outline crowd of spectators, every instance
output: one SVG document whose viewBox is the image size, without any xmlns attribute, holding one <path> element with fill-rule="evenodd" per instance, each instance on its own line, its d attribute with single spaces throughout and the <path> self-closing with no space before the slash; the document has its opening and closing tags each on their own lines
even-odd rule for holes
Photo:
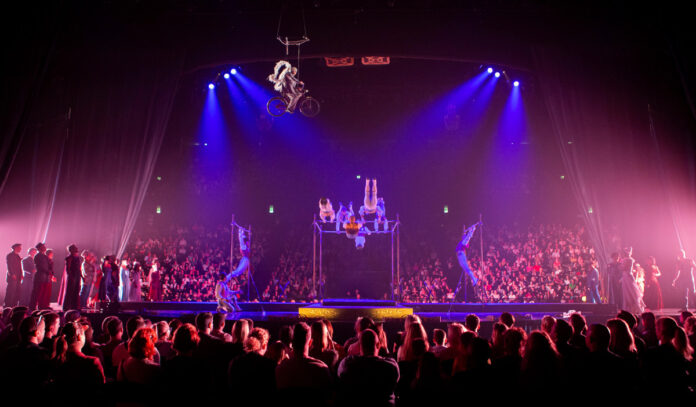
<svg viewBox="0 0 696 407">
<path fill-rule="evenodd" d="M 156 258 L 160 268 L 162 290 L 162 300 L 167 301 L 215 301 L 214 290 L 218 275 L 221 271 L 226 273 L 230 271 L 230 228 L 226 225 L 220 225 L 214 228 L 207 228 L 202 226 L 184 227 L 174 227 L 160 236 L 144 238 L 136 234 L 127 250 L 130 255 L 130 259 L 150 266 Z M 266 237 L 262 232 L 253 236 L 251 261 L 252 267 L 257 266 L 263 257 Z M 235 290 L 245 289 L 246 285 L 246 273 L 235 279 Z M 241 257 L 239 250 L 234 250 L 233 267 L 237 264 Z"/>
<path fill-rule="evenodd" d="M 282 326 L 276 336 L 250 319 L 239 319 L 228 325 L 225 314 L 199 313 L 192 324 L 177 319 L 154 322 L 135 315 L 124 321 L 109 315 L 97 326 L 78 312 L 29 311 L 26 307 L 4 308 L 0 322 L 0 382 L 15 394 L 30 397 L 33 403 L 132 405 L 213 404 L 300 405 L 394 405 L 405 406 L 435 404 L 448 400 L 482 400 L 513 395 L 527 401 L 542 396 L 551 400 L 571 394 L 584 400 L 633 400 L 637 397 L 669 397 L 687 402 L 694 398 L 696 365 L 692 356 L 696 338 L 696 317 L 684 311 L 679 321 L 647 312 L 639 316 L 623 311 L 603 324 L 588 325 L 582 314 L 573 314 L 566 320 L 545 316 L 539 330 L 527 331 L 516 326 L 514 316 L 504 312 L 494 324 L 490 338 L 480 335 L 480 319 L 470 313 L 463 323 L 441 324 L 428 333 L 421 319 L 413 315 L 405 317 L 403 330 L 388 332 L 383 325 L 361 316 L 355 323 L 355 335 L 349 338 L 335 337 L 332 322 L 325 320 Z"/>
<path fill-rule="evenodd" d="M 596 261 L 594 251 L 584 237 L 582 228 L 568 228 L 555 225 L 543 225 L 521 232 L 507 228 L 487 229 L 484 242 L 484 272 L 481 271 L 480 251 L 477 235 L 468 250 L 470 266 L 479 280 L 474 292 L 478 300 L 486 302 L 541 302 L 574 303 L 586 301 L 586 266 Z M 212 230 L 199 227 L 173 229 L 168 235 L 149 239 L 136 238 L 130 251 L 132 257 L 146 262 L 156 256 L 161 263 L 164 301 L 213 301 L 216 272 L 229 269 L 229 228 L 221 227 Z M 403 302 L 447 302 L 453 298 L 460 270 L 453 255 L 446 255 L 443 262 L 437 249 L 403 253 L 400 284 Z M 262 301 L 277 302 L 311 302 L 317 300 L 317 293 L 312 284 L 312 261 L 309 241 L 298 239 L 287 244 L 271 272 L 262 281 L 268 281 L 259 287 Z M 266 239 L 254 239 L 252 251 L 252 264 L 257 264 L 262 257 Z M 237 289 L 246 284 L 244 275 L 237 282 Z"/>
</svg>

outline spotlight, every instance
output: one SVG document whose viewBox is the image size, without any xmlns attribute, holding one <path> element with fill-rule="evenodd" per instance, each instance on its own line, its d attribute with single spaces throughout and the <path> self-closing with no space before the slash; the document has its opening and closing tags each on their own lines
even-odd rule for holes
<svg viewBox="0 0 696 407">
<path fill-rule="evenodd" d="M 226 73 L 222 76 L 226 79 L 229 79 L 230 78 L 230 74 L 228 73 Z"/>
<path fill-rule="evenodd" d="M 236 75 L 237 74 L 237 70 L 236 68 L 232 68 L 230 71 L 230 72 L 232 75 Z"/>
<path fill-rule="evenodd" d="M 443 209 L 443 213 L 446 214 L 448 214 L 449 210 L 448 206 L 446 204 Z"/>
<path fill-rule="evenodd" d="M 356 179 L 360 180 L 358 179 L 361 179 L 361 175 L 357 175 L 356 178 Z"/>
<path fill-rule="evenodd" d="M 519 87 L 519 81 L 514 81 L 513 84 L 513 86 L 518 87 Z"/>
<path fill-rule="evenodd" d="M 208 87 L 210 90 L 214 90 L 215 88 L 215 84 L 211 83 L 209 83 Z"/>
<path fill-rule="evenodd" d="M 499 78 L 501 76 L 500 72 L 495 72 L 495 75 L 493 75 L 497 78 Z"/>
<path fill-rule="evenodd" d="M 268 213 L 270 214 L 274 214 L 274 205 L 269 205 Z"/>
<path fill-rule="evenodd" d="M 488 74 L 493 73 L 493 68 L 489 67 L 487 70 L 487 72 L 490 73 Z"/>
</svg>

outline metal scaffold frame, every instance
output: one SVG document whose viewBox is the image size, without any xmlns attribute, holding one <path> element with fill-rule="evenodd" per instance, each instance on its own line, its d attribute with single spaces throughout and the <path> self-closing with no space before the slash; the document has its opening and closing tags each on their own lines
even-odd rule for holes
<svg viewBox="0 0 696 407">
<path fill-rule="evenodd" d="M 346 233 L 340 226 L 336 231 L 336 221 L 318 221 L 315 213 L 313 221 L 313 250 L 312 273 L 312 286 L 314 291 L 318 293 L 318 297 L 322 301 L 324 300 L 323 257 L 323 237 L 325 234 L 332 235 L 341 235 Z M 392 301 L 399 301 L 401 297 L 400 272 L 400 222 L 398 213 L 395 221 L 388 221 L 386 230 L 369 230 L 369 235 L 379 234 L 390 235 L 391 251 L 391 279 L 390 283 L 391 297 Z M 319 290 L 317 290 L 317 271 L 319 279 Z M 373 222 L 367 222 L 364 227 L 370 226 Z M 323 227 L 330 226 L 330 230 Z"/>
</svg>

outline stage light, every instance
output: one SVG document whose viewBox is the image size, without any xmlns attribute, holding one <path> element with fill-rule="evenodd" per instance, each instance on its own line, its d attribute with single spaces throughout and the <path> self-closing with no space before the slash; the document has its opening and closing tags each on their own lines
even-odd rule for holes
<svg viewBox="0 0 696 407">
<path fill-rule="evenodd" d="M 499 78 L 501 76 L 500 72 L 495 72 L 494 76 L 497 78 Z"/>
<path fill-rule="evenodd" d="M 565 178 L 565 175 L 561 175 L 560 178 L 562 180 L 566 179 Z"/>
<path fill-rule="evenodd" d="M 361 179 L 361 175 L 357 175 L 356 178 L 356 179 L 360 180 L 358 179 Z"/>
<path fill-rule="evenodd" d="M 156 211 L 157 214 L 161 214 L 161 206 L 157 206 Z"/>
<path fill-rule="evenodd" d="M 517 87 L 519 86 L 519 81 L 514 81 L 513 84 L 516 88 Z"/>
<path fill-rule="evenodd" d="M 215 89 L 215 85 L 213 83 L 209 83 L 208 87 L 210 90 L 214 90 Z"/>
<path fill-rule="evenodd" d="M 449 209 L 447 205 L 445 205 L 443 209 L 443 213 L 446 214 L 449 212 Z"/>
<path fill-rule="evenodd" d="M 229 79 L 230 78 L 230 74 L 228 73 L 226 73 L 222 76 L 226 79 Z"/>
<path fill-rule="evenodd" d="M 592 207 L 589 207 L 588 212 L 589 214 L 593 214 L 593 212 L 594 212 Z"/>
<path fill-rule="evenodd" d="M 232 75 L 236 75 L 237 74 L 237 70 L 236 68 L 232 68 L 230 71 L 230 72 Z"/>
<path fill-rule="evenodd" d="M 582 296 L 581 298 L 582 302 L 587 302 L 587 298 L 586 296 Z"/>
<path fill-rule="evenodd" d="M 274 212 L 274 206 L 272 205 L 270 205 L 268 211 L 269 214 L 273 214 Z"/>
<path fill-rule="evenodd" d="M 207 141 L 205 144 L 204 142 L 204 146 L 208 146 L 208 145 Z"/>
<path fill-rule="evenodd" d="M 493 68 L 489 67 L 487 70 L 487 72 L 490 73 L 488 74 L 493 73 Z"/>
<path fill-rule="evenodd" d="M 161 181 L 162 179 L 162 177 L 161 176 L 157 176 L 157 181 Z"/>
</svg>

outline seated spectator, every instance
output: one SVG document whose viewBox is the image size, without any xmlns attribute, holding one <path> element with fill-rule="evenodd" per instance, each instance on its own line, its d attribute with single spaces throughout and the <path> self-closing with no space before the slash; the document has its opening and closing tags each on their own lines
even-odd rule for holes
<svg viewBox="0 0 696 407">
<path fill-rule="evenodd" d="M 424 341 L 425 345 L 425 351 L 428 351 L 429 347 L 427 334 L 423 326 L 420 322 L 414 322 L 409 325 L 405 335 L 403 344 L 399 349 L 397 356 L 397 361 L 417 361 L 418 359 L 414 353 L 413 344 L 415 340 L 419 339 Z"/>
<path fill-rule="evenodd" d="M 361 353 L 359 356 L 354 355 L 346 357 L 339 365 L 338 372 L 341 400 L 344 405 L 358 405 L 362 404 L 375 405 L 394 405 L 394 391 L 400 376 L 398 364 L 392 359 L 379 357 L 379 349 L 378 336 L 373 330 L 368 329 L 361 332 L 359 337 Z"/>
<path fill-rule="evenodd" d="M 493 330 L 491 338 L 492 358 L 494 360 L 499 358 L 504 355 L 504 347 L 503 336 L 506 330 L 508 329 L 507 326 L 499 322 L 495 322 L 493 326 Z"/>
<path fill-rule="evenodd" d="M 82 327 L 85 337 L 85 343 L 82 349 L 82 351 L 86 356 L 90 356 L 98 358 L 103 368 L 104 365 L 104 360 L 102 352 L 99 345 L 95 344 L 93 341 L 93 336 L 94 332 L 90 320 L 86 317 L 83 316 L 77 321 Z"/>
<path fill-rule="evenodd" d="M 105 378 L 102 366 L 98 358 L 84 355 L 82 349 L 85 343 L 85 336 L 81 325 L 77 322 L 69 322 L 63 327 L 61 336 L 57 338 L 54 360 L 57 365 L 53 377 L 56 384 L 65 392 L 72 392 L 78 386 L 82 391 L 92 387 L 92 391 L 96 390 L 94 387 L 105 383 Z M 65 397 L 70 394 L 64 394 Z"/>
<path fill-rule="evenodd" d="M 469 398 L 476 394 L 491 394 L 497 386 L 490 363 L 491 354 L 491 350 L 489 342 L 482 338 L 476 337 L 472 337 L 466 346 L 465 355 L 466 353 L 465 362 L 461 369 L 454 374 L 451 381 L 451 387 L 450 398 L 462 400 Z"/>
<path fill-rule="evenodd" d="M 499 322 L 503 323 L 504 324 L 509 328 L 513 327 L 515 322 L 515 318 L 514 317 L 511 313 L 507 312 L 502 312 L 499 318 Z"/>
<path fill-rule="evenodd" d="M 524 348 L 524 353 L 521 366 L 520 389 L 526 396 L 531 397 L 544 393 L 547 397 L 551 394 L 560 394 L 562 382 L 560 360 L 554 344 L 546 333 L 539 331 L 533 331 L 529 336 Z"/>
<path fill-rule="evenodd" d="M 693 349 L 690 345 L 686 333 L 683 328 L 677 326 L 674 337 L 672 340 L 672 344 L 675 348 L 688 362 L 692 362 Z"/>
<path fill-rule="evenodd" d="M 277 367 L 275 372 L 277 387 L 290 405 L 297 403 L 315 405 L 322 405 L 327 403 L 333 391 L 332 377 L 329 369 L 324 362 L 309 356 L 310 329 L 306 323 L 301 322 L 294 325 L 292 344 L 293 351 L 289 359 L 283 360 Z"/>
<path fill-rule="evenodd" d="M 611 339 L 610 330 L 605 326 L 601 324 L 592 324 L 586 337 L 586 343 L 589 351 L 586 356 L 586 377 L 593 377 L 593 385 L 586 388 L 585 391 L 593 397 L 605 397 L 612 394 L 612 390 L 617 387 L 625 389 L 625 382 L 626 376 L 621 358 L 609 350 Z M 617 386 L 620 382 L 622 386 Z"/>
<path fill-rule="evenodd" d="M 49 353 L 39 345 L 43 339 L 45 328 L 45 322 L 40 317 L 29 317 L 22 320 L 17 329 L 20 339 L 18 345 L 11 347 L 0 355 L 0 382 L 9 393 L 10 389 L 17 394 L 23 394 L 28 391 L 41 393 L 41 389 L 49 381 Z"/>
<path fill-rule="evenodd" d="M 686 319 L 684 326 L 684 328 L 688 337 L 689 342 L 692 348 L 696 349 L 696 316 L 693 316 Z"/>
<path fill-rule="evenodd" d="M 160 366 L 154 360 L 156 353 L 156 349 L 155 345 L 157 337 L 153 329 L 144 327 L 137 330 L 134 335 L 128 342 L 128 351 L 129 357 L 120 362 L 117 373 L 117 380 L 131 383 L 144 384 L 156 384 L 160 376 Z"/>
<path fill-rule="evenodd" d="M 112 364 L 115 368 L 119 366 L 122 361 L 126 360 L 129 356 L 128 346 L 130 345 L 125 341 L 116 346 L 116 347 L 113 351 L 111 358 L 112 360 Z M 145 323 L 143 318 L 139 316 L 134 316 L 129 319 L 126 324 L 126 333 L 128 336 L 128 338 L 132 338 L 138 330 L 145 327 Z M 159 363 L 159 358 L 157 358 L 156 362 Z"/>
<path fill-rule="evenodd" d="M 267 350 L 265 356 L 273 361 L 277 365 L 281 363 L 281 362 L 289 357 L 285 350 L 285 345 L 279 341 L 275 341 L 269 345 Z"/>
<path fill-rule="evenodd" d="M 53 312 L 47 312 L 42 315 L 42 319 L 44 320 L 46 328 L 44 339 L 40 344 L 46 351 L 51 352 L 53 351 L 54 340 L 60 328 L 60 317 L 57 313 Z"/>
<path fill-rule="evenodd" d="M 573 328 L 573 336 L 570 338 L 569 343 L 572 346 L 578 349 L 587 350 L 587 347 L 585 335 L 587 330 L 587 325 L 584 316 L 579 313 L 573 313 L 570 317 L 570 323 Z"/>
<path fill-rule="evenodd" d="M 673 345 L 671 341 L 675 338 L 678 326 L 676 321 L 670 317 L 662 317 L 657 320 L 656 329 L 659 344 L 657 347 L 646 350 L 642 356 L 642 368 L 645 379 L 649 386 L 645 388 L 649 395 L 655 396 L 663 394 L 670 394 L 675 397 L 684 396 L 689 393 L 688 361 L 684 357 Z"/>
<path fill-rule="evenodd" d="M 160 321 L 156 324 L 157 340 L 155 345 L 160 355 L 162 362 L 170 359 L 174 357 L 176 353 L 174 351 L 172 347 L 172 343 L 170 340 L 170 327 L 167 321 Z"/>
<path fill-rule="evenodd" d="M 525 331 L 520 328 L 514 327 L 506 330 L 503 334 L 503 356 L 494 360 L 492 365 L 497 376 L 500 381 L 507 384 L 512 392 L 518 389 L 522 359 L 522 353 L 527 337 Z"/>
<path fill-rule="evenodd" d="M 347 355 L 359 355 L 360 353 L 359 336 L 362 331 L 368 329 L 373 329 L 373 331 L 376 331 L 376 327 L 373 320 L 368 317 L 359 317 L 356 321 L 354 327 L 356 335 L 345 342 L 344 346 Z"/>
<path fill-rule="evenodd" d="M 217 313 L 213 315 L 213 328 L 210 335 L 216 338 L 225 342 L 232 342 L 232 336 L 224 331 L 226 323 L 226 319 L 227 315 L 224 313 Z"/>
<path fill-rule="evenodd" d="M 212 402 L 212 382 L 210 371 L 201 360 L 193 357 L 200 341 L 196 328 L 191 324 L 181 324 L 173 334 L 172 348 L 175 353 L 174 357 L 163 362 L 162 369 L 162 382 L 169 401 L 169 405 L 179 404 L 198 403 L 205 405 Z M 196 389 L 196 392 L 182 392 L 181 389 Z"/>
<path fill-rule="evenodd" d="M 636 317 L 630 312 L 622 310 L 617 313 L 617 318 L 624 320 L 628 325 L 630 329 L 633 334 L 636 347 L 639 354 L 643 354 L 641 353 L 648 348 L 645 342 L 642 338 L 640 330 L 638 328 L 638 321 Z"/>
<path fill-rule="evenodd" d="M 658 342 L 655 323 L 656 323 L 656 319 L 654 313 L 650 312 L 645 312 L 641 314 L 641 322 L 642 328 L 640 333 L 641 337 L 645 343 L 646 347 L 650 348 L 658 346 Z"/>
<path fill-rule="evenodd" d="M 309 356 L 320 360 L 326 364 L 332 372 L 334 372 L 338 361 L 339 355 L 332 347 L 333 343 L 329 339 L 328 329 L 327 328 L 323 321 L 315 321 L 311 326 L 311 343 L 309 351 Z"/>
<path fill-rule="evenodd" d="M 107 326 L 109 341 L 101 347 L 102 354 L 105 362 L 105 373 L 107 377 L 114 378 L 116 373 L 112 357 L 115 349 L 122 343 L 123 329 L 123 325 L 120 319 L 116 318 L 111 318 Z"/>
<path fill-rule="evenodd" d="M 542 318 L 541 326 L 541 330 L 547 333 L 550 337 L 552 334 L 553 328 L 556 323 L 556 318 L 552 317 L 554 316 L 547 315 Z"/>
<path fill-rule="evenodd" d="M 478 331 L 480 328 L 480 319 L 477 315 L 473 314 L 468 314 L 465 319 L 465 323 L 464 325 L 467 330 L 474 333 L 478 335 Z"/>
<path fill-rule="evenodd" d="M 264 356 L 268 348 L 269 334 L 267 330 L 257 327 L 252 330 L 245 341 L 245 353 L 229 362 L 228 381 L 230 389 L 239 396 L 238 403 L 243 404 L 259 403 L 266 405 L 273 404 L 276 386 L 275 377 L 276 362 Z"/>
<path fill-rule="evenodd" d="M 437 357 L 446 349 L 447 349 L 445 345 L 447 341 L 446 334 L 444 330 L 436 328 L 433 332 L 433 342 L 434 346 L 430 348 L 430 352 L 431 352 Z"/>
<path fill-rule="evenodd" d="M 20 338 L 19 327 L 21 323 L 29 313 L 27 307 L 20 306 L 12 308 L 8 326 L 0 335 L 0 354 L 6 350 L 19 344 L 20 342 Z"/>
</svg>

